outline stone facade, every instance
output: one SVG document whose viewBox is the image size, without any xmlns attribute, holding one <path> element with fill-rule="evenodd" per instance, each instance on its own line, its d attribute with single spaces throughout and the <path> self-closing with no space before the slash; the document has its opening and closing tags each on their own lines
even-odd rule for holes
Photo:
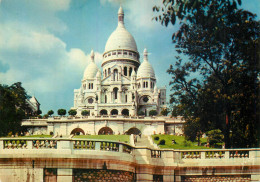
<svg viewBox="0 0 260 182">
<path fill-rule="evenodd" d="M 141 65 L 139 60 L 140 56 L 136 43 L 133 37 L 126 29 L 124 25 L 124 13 L 122 8 L 120 7 L 118 14 L 118 25 L 115 31 L 110 36 L 105 47 L 105 51 L 103 55 L 102 69 L 101 71 L 95 63 L 93 49 L 91 52 L 91 61 L 85 70 L 80 88 L 74 90 L 74 107 L 72 108 L 77 110 L 78 115 L 81 115 L 81 111 L 86 110 L 90 111 L 90 115 L 120 115 L 135 116 L 142 111 L 147 116 L 149 115 L 149 111 L 156 110 L 159 114 L 162 109 L 166 107 L 166 88 L 157 88 L 156 83 L 156 78 L 153 67 L 148 60 L 148 53 L 146 48 L 143 53 L 143 61 Z"/>
</svg>

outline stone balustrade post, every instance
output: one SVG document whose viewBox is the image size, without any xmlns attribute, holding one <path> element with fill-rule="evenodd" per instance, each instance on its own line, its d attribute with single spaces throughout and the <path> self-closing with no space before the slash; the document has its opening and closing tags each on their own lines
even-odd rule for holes
<svg viewBox="0 0 260 182">
<path fill-rule="evenodd" d="M 205 151 L 201 151 L 201 159 L 206 159 L 206 152 Z"/>
<path fill-rule="evenodd" d="M 4 140 L 1 140 L 0 143 L 0 150 L 3 149 L 4 149 Z"/>
<path fill-rule="evenodd" d="M 33 144 L 32 140 L 27 140 L 27 148 L 29 149 L 33 149 Z"/>
<path fill-rule="evenodd" d="M 230 153 L 232 151 L 228 150 L 230 151 L 225 151 L 225 156 L 224 157 L 225 159 L 229 159 Z"/>
<path fill-rule="evenodd" d="M 119 152 L 123 152 L 123 144 L 119 144 Z"/>
<path fill-rule="evenodd" d="M 95 142 L 95 150 L 98 150 L 99 152 L 100 148 L 101 142 Z"/>
</svg>

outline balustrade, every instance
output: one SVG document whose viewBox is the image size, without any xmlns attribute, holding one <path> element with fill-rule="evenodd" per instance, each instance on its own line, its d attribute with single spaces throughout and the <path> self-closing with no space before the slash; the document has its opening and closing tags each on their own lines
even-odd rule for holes
<svg viewBox="0 0 260 182">
<path fill-rule="evenodd" d="M 196 152 L 192 151 L 193 152 L 188 151 L 190 152 L 181 152 L 181 158 L 184 159 L 201 159 L 201 152 L 195 151 Z"/>
<path fill-rule="evenodd" d="M 84 141 L 76 140 L 78 141 L 73 141 L 73 149 L 81 149 L 94 150 L 95 148 L 95 141 Z"/>
<path fill-rule="evenodd" d="M 206 159 L 214 159 L 215 158 L 216 159 L 221 158 L 225 158 L 225 151 L 207 151 L 206 154 Z"/>
<path fill-rule="evenodd" d="M 229 156 L 229 158 L 249 158 L 249 151 L 243 150 L 236 150 L 234 151 L 230 151 Z"/>
<path fill-rule="evenodd" d="M 119 144 L 117 143 L 112 142 L 108 142 L 102 141 L 100 146 L 100 150 L 111 151 L 119 152 Z"/>
<path fill-rule="evenodd" d="M 161 151 L 159 150 L 151 150 L 151 158 L 161 158 Z"/>
<path fill-rule="evenodd" d="M 25 140 L 4 140 L 4 149 L 27 149 L 27 141 Z"/>
<path fill-rule="evenodd" d="M 123 146 L 123 152 L 131 154 L 132 152 L 132 148 L 130 146 L 124 145 Z"/>
<path fill-rule="evenodd" d="M 57 141 L 55 140 L 33 140 L 32 143 L 33 143 L 32 147 L 33 145 L 33 149 L 57 149 Z"/>
</svg>

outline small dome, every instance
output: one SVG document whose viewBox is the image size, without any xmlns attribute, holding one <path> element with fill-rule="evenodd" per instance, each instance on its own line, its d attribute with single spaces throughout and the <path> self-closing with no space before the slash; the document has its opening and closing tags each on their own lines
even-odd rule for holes
<svg viewBox="0 0 260 182">
<path fill-rule="evenodd" d="M 100 70 L 98 70 L 96 76 L 98 78 L 102 77 L 101 76 L 101 74 Z"/>
<path fill-rule="evenodd" d="M 119 18 L 118 22 L 118 26 L 115 31 L 111 34 L 107 41 L 105 48 L 105 52 L 106 52 L 119 49 L 124 49 L 131 50 L 137 52 L 137 46 L 135 41 L 133 37 L 126 29 L 124 25 L 124 13 L 122 8 L 121 5 L 118 11 L 118 18 Z"/>
<path fill-rule="evenodd" d="M 99 70 L 99 69 L 95 63 L 94 60 L 94 53 L 92 49 L 91 54 L 91 61 L 87 67 L 86 68 L 84 72 L 84 76 L 83 79 L 91 79 L 95 78 L 97 73 Z"/>
<path fill-rule="evenodd" d="M 134 69 L 131 74 L 132 77 L 136 77 L 136 73 Z"/>
<path fill-rule="evenodd" d="M 137 78 L 155 78 L 155 75 L 154 70 L 150 63 L 148 61 L 148 53 L 146 49 L 144 51 L 144 60 L 143 62 L 138 69 L 137 74 Z"/>
</svg>

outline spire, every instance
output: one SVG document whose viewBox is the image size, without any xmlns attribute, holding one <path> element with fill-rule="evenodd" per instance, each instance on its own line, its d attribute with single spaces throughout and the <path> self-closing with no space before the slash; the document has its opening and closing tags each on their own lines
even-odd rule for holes
<svg viewBox="0 0 260 182">
<path fill-rule="evenodd" d="M 148 61 L 148 52 L 146 48 L 145 48 L 143 53 L 144 57 L 144 61 Z"/>
<path fill-rule="evenodd" d="M 91 51 L 90 57 L 91 55 L 91 61 L 94 62 L 94 57 L 95 57 L 93 49 Z"/>
<path fill-rule="evenodd" d="M 118 25 L 124 25 L 124 12 L 122 7 L 120 6 L 119 10 L 118 11 Z"/>
</svg>

